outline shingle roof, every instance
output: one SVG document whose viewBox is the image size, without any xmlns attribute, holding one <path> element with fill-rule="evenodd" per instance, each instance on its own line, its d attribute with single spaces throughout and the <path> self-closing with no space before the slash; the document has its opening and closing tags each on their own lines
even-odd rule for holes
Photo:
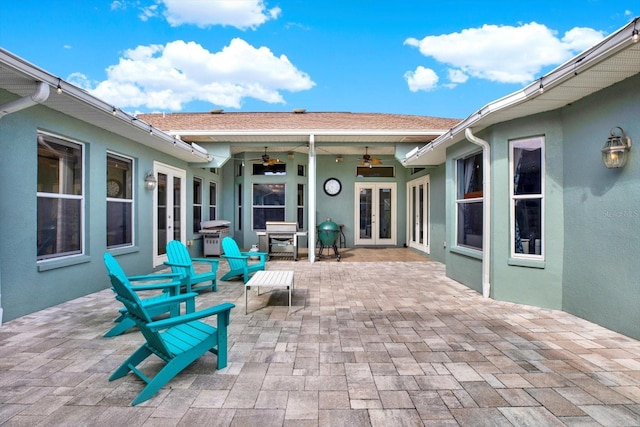
<svg viewBox="0 0 640 427">
<path fill-rule="evenodd" d="M 411 115 L 372 113 L 327 112 L 307 112 L 303 113 L 287 112 L 224 112 L 220 113 L 174 113 L 142 114 L 137 117 L 158 128 L 167 131 L 191 130 L 214 131 L 258 131 L 263 130 L 267 131 L 318 130 L 327 130 L 370 131 L 374 130 L 403 131 L 447 130 L 459 123 L 460 119 L 441 118 Z"/>
</svg>

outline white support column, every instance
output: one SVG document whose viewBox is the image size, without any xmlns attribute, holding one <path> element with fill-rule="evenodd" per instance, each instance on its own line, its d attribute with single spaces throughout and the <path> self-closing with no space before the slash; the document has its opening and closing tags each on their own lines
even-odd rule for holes
<svg viewBox="0 0 640 427">
<path fill-rule="evenodd" d="M 316 166 L 316 152 L 314 134 L 309 135 L 308 166 L 308 230 L 307 234 L 308 250 L 308 258 L 311 263 L 315 262 L 315 257 L 316 235 L 315 231 L 316 225 Z"/>
</svg>

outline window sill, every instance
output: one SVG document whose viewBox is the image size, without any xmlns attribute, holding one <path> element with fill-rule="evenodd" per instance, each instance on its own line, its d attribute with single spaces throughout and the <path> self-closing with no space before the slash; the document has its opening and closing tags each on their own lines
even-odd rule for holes
<svg viewBox="0 0 640 427">
<path fill-rule="evenodd" d="M 458 246 L 450 248 L 450 252 L 458 254 L 472 258 L 482 260 L 483 256 L 482 250 L 472 249 Z"/>
<path fill-rule="evenodd" d="M 108 248 L 107 250 L 111 255 L 116 256 L 133 253 L 139 252 L 140 248 L 137 246 L 128 246 L 124 247 L 120 247 Z"/>
<path fill-rule="evenodd" d="M 508 259 L 508 265 L 513 266 L 532 268 L 544 269 L 546 262 L 542 259 L 530 259 L 514 258 L 512 257 Z"/>
<path fill-rule="evenodd" d="M 71 266 L 91 262 L 91 257 L 87 255 L 78 255 L 76 256 L 67 257 L 60 259 L 38 261 L 37 266 L 38 272 L 42 272 Z"/>
</svg>

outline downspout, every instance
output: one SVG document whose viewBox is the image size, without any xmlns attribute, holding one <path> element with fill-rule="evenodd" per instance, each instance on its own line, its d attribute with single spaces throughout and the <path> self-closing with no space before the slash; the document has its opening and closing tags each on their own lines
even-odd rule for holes
<svg viewBox="0 0 640 427">
<path fill-rule="evenodd" d="M 315 255 L 316 235 L 315 231 L 316 225 L 316 208 L 317 204 L 316 185 L 317 178 L 316 173 L 317 167 L 316 163 L 317 159 L 316 155 L 315 138 L 315 134 L 309 135 L 308 166 L 308 198 L 308 223 L 307 227 L 308 259 L 310 263 L 315 263 Z"/>
<path fill-rule="evenodd" d="M 491 236 L 490 232 L 491 216 L 491 199 L 490 195 L 491 183 L 491 179 L 490 146 L 488 142 L 473 135 L 471 128 L 467 127 L 465 130 L 465 137 L 471 142 L 483 148 L 483 249 L 482 272 L 482 292 L 484 298 L 489 298 L 491 289 L 490 279 L 491 263 L 490 255 L 491 253 Z"/>
<path fill-rule="evenodd" d="M 42 82 L 38 82 L 38 86 L 32 95 L 15 100 L 0 106 L 0 119 L 4 116 L 30 107 L 38 103 L 41 103 L 47 100 L 49 96 L 49 84 Z"/>
</svg>

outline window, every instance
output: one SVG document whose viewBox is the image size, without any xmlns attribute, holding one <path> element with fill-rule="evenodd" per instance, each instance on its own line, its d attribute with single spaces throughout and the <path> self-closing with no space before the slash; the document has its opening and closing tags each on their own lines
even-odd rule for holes
<svg viewBox="0 0 640 427">
<path fill-rule="evenodd" d="M 211 182 L 209 186 L 209 220 L 213 220 L 217 219 L 217 214 L 216 210 L 217 204 L 217 184 L 213 182 Z"/>
<path fill-rule="evenodd" d="M 253 175 L 286 175 L 286 164 L 284 163 L 265 164 L 261 163 L 253 163 Z"/>
<path fill-rule="evenodd" d="M 297 215 L 298 229 L 304 229 L 304 188 L 305 188 L 304 184 L 298 184 L 297 189 Z"/>
<path fill-rule="evenodd" d="M 285 215 L 285 184 L 253 184 L 253 229 L 262 230 L 266 228 L 266 221 L 284 221 Z"/>
<path fill-rule="evenodd" d="M 457 214 L 457 232 L 456 241 L 458 246 L 474 249 L 482 249 L 483 243 L 483 171 L 482 152 L 457 160 L 457 194 L 456 198 Z"/>
<path fill-rule="evenodd" d="M 107 163 L 106 190 L 107 196 L 106 200 L 107 210 L 107 248 L 133 245 L 133 192 L 132 187 L 133 165 L 132 159 L 109 153 L 107 153 Z"/>
<path fill-rule="evenodd" d="M 201 178 L 194 177 L 193 184 L 193 232 L 196 233 L 200 231 L 201 227 L 203 208 L 202 199 L 203 187 Z"/>
<path fill-rule="evenodd" d="M 37 139 L 38 146 L 37 207 L 37 259 L 41 260 L 72 255 L 83 254 L 83 228 L 84 201 L 83 156 L 83 145 L 39 132 Z"/>
<path fill-rule="evenodd" d="M 544 137 L 535 137 L 533 138 L 514 140 L 510 142 L 510 161 L 511 217 L 512 256 L 543 258 L 544 210 L 544 198 L 543 194 L 544 182 L 544 161 L 543 151 Z"/>
<path fill-rule="evenodd" d="M 356 177 L 380 177 L 391 178 L 395 177 L 395 168 L 391 166 L 356 166 Z"/>
</svg>

